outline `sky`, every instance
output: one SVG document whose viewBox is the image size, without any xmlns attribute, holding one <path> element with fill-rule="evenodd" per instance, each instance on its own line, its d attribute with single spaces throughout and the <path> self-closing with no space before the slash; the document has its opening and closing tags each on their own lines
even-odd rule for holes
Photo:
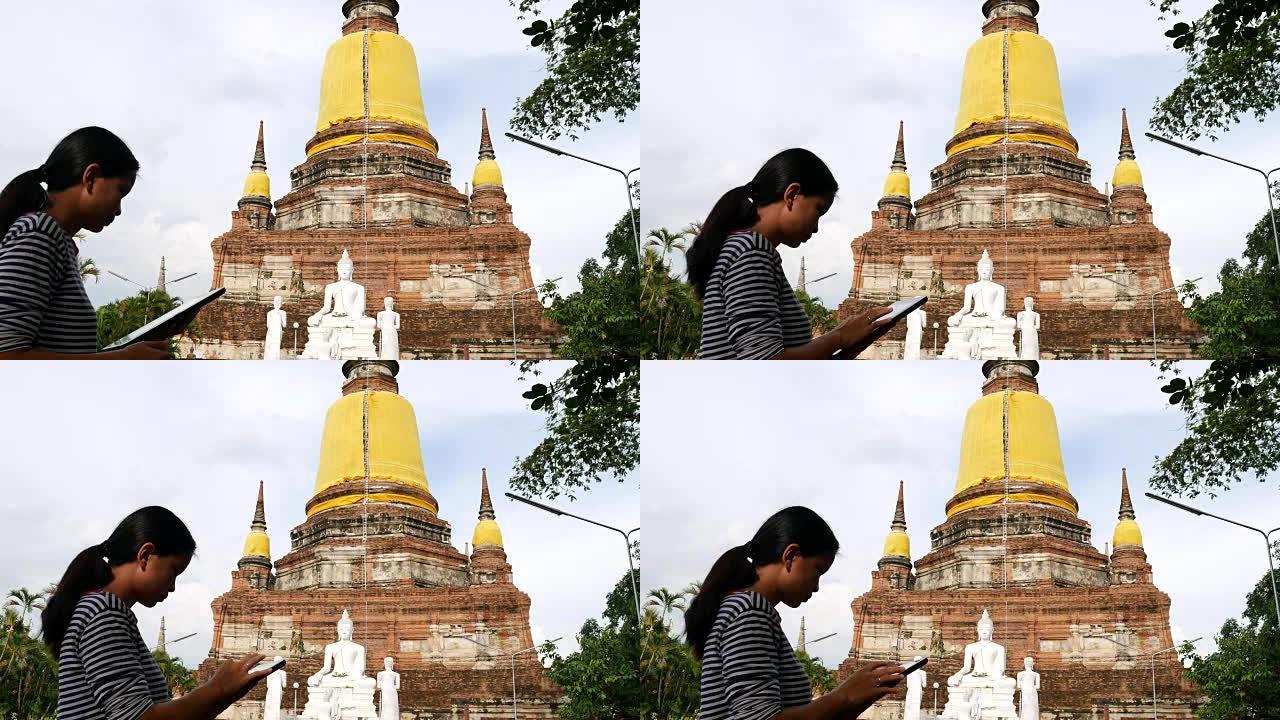
<svg viewBox="0 0 1280 720">
<path fill-rule="evenodd" d="M 6 26 L 41 30 L 9 33 L 0 49 L 0 63 L 26 78 L 0 99 L 0 183 L 41 164 L 59 140 L 77 127 L 101 124 L 127 141 L 142 165 L 140 179 L 115 224 L 84 242 L 81 257 L 92 257 L 102 271 L 100 282 L 87 285 L 92 302 L 99 305 L 136 292 L 135 286 L 106 274 L 109 269 L 147 287 L 155 283 L 162 254 L 171 279 L 194 271 L 198 276 L 170 286 L 173 293 L 188 296 L 207 290 L 212 280 L 211 240 L 228 230 L 253 155 L 259 119 L 265 121 L 266 154 L 275 200 L 289 189 L 289 171 L 305 161 L 305 145 L 314 132 L 319 106 L 320 77 L 327 47 L 341 36 L 342 0 L 230 0 L 214 3 L 177 3 L 154 0 L 106 4 L 87 0 L 53 0 L 5 7 Z M 517 99 L 528 95 L 544 76 L 545 55 L 528 46 L 522 23 L 507 0 L 478 0 L 464 3 L 404 2 L 399 17 L 401 33 L 415 46 L 428 122 L 460 192 L 470 181 L 479 145 L 481 107 L 486 108 L 515 224 L 530 235 L 534 281 L 563 276 L 563 288 L 576 289 L 578 269 L 586 258 L 600 255 L 605 235 L 628 209 L 622 181 L 611 172 L 524 146 L 503 136 Z M 576 142 L 561 138 L 551 144 L 614 166 L 639 166 L 638 115 L 620 124 L 609 117 Z"/>
<path fill-rule="evenodd" d="M 207 656 L 212 638 L 211 600 L 228 590 L 253 516 L 259 480 L 265 481 L 265 511 L 274 559 L 290 549 L 289 531 L 305 520 L 305 504 L 314 489 L 325 411 L 340 395 L 342 379 L 338 363 L 230 363 L 182 363 L 36 363 L 23 366 L 23 383 L 10 383 L 5 406 L 22 410 L 0 414 L 0 433 L 6 448 L 0 463 L 0 592 L 23 586 L 35 590 L 57 581 L 77 552 L 106 539 L 125 514 L 148 504 L 166 505 L 188 524 L 198 544 L 197 555 L 168 599 L 154 608 L 135 607 L 143 637 L 153 644 L 163 615 L 169 639 L 197 633 L 169 649 L 192 668 Z M 544 436 L 543 415 L 527 410 L 518 371 L 507 363 L 411 362 L 401 364 L 400 391 L 414 406 L 429 485 L 439 504 L 439 517 L 452 525 L 452 543 L 461 552 L 470 541 L 479 509 L 481 468 L 487 468 L 493 502 L 516 586 L 530 596 L 534 641 L 563 637 L 558 645 L 564 653 L 576 650 L 576 633 L 587 618 L 601 615 L 606 595 L 628 570 L 623 538 L 604 529 L 530 508 L 504 496 L 513 464 Z M 625 530 L 639 525 L 635 478 L 623 483 L 607 480 L 573 501 L 561 498 L 547 504 Z M 560 374 L 563 363 L 546 367 L 548 377 Z M 68 410 L 81 416 L 69 422 Z"/>
<path fill-rule="evenodd" d="M 928 0 L 910 3 L 798 1 L 780 5 L 762 0 L 708 0 L 696 3 L 644 0 L 644 145 L 647 196 L 642 218 L 642 232 L 661 226 L 676 230 L 703 219 L 724 192 L 749 181 L 763 162 L 780 150 L 797 146 L 811 149 L 829 163 L 842 189 L 816 235 L 803 248 L 783 250 L 784 265 L 794 285 L 803 254 L 809 280 L 835 273 L 809 290 L 831 308 L 846 298 L 852 282 L 851 240 L 868 230 L 893 156 L 899 120 L 905 121 L 906 155 L 915 200 L 929 189 L 929 171 L 945 160 L 944 145 L 953 132 L 966 50 L 981 35 L 981 0 Z M 1172 237 L 1172 267 L 1175 280 L 1204 277 L 1202 288 L 1213 289 L 1223 260 L 1243 252 L 1243 238 L 1267 212 L 1266 190 L 1258 175 L 1214 160 L 1192 156 L 1143 137 L 1156 100 L 1171 91 L 1183 76 L 1184 56 L 1172 50 L 1157 11 L 1144 0 L 1051 0 L 1041 3 L 1040 29 L 1056 50 L 1068 122 L 1099 191 L 1111 178 L 1118 150 L 1122 107 L 1126 108 L 1155 224 Z M 1194 143 L 1210 152 L 1266 169 L 1280 164 L 1280 123 L 1247 119 L 1215 143 L 1203 139 Z M 1188 14 L 1198 17 L 1210 1 L 1184 2 Z"/>
<path fill-rule="evenodd" d="M 807 648 L 831 668 L 847 657 L 853 637 L 852 600 L 868 590 L 892 519 L 899 480 L 905 482 L 905 512 L 914 560 L 930 549 L 930 530 L 945 520 L 945 503 L 954 489 L 965 412 L 980 395 L 982 379 L 979 363 L 926 364 L 871 363 L 813 365 L 806 373 L 788 372 L 782 364 L 645 363 L 642 391 L 642 511 L 647 535 L 641 593 L 660 587 L 676 590 L 702 579 L 722 552 L 748 541 L 768 515 L 788 505 L 808 505 L 828 520 L 841 544 L 840 553 L 812 600 L 796 610 L 779 604 L 784 628 L 794 644 L 803 615 L 809 640 L 834 632 L 836 636 Z M 1174 448 L 1185 432 L 1181 411 L 1168 405 L 1156 369 L 1146 363 L 1052 361 L 1041 363 L 1040 392 L 1055 408 L 1067 479 L 1099 552 L 1111 539 L 1119 504 L 1121 468 L 1127 468 L 1133 502 L 1156 586 L 1171 597 L 1171 628 L 1176 641 L 1204 636 L 1197 649 L 1209 651 L 1224 620 L 1242 613 L 1246 593 L 1266 574 L 1267 562 L 1260 536 L 1215 520 L 1193 516 L 1143 497 L 1154 460 Z M 1270 528 L 1280 524 L 1280 474 L 1260 484 L 1250 480 L 1213 499 L 1203 495 L 1188 504 L 1255 527 Z M 1203 365 L 1187 364 L 1188 374 L 1203 373 Z"/>
</svg>

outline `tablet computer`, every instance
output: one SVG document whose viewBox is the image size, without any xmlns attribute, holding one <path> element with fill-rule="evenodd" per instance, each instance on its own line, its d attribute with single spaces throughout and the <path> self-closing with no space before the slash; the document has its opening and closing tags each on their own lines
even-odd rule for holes
<svg viewBox="0 0 1280 720">
<path fill-rule="evenodd" d="M 912 312 L 928 302 L 928 296 L 917 296 L 896 301 L 889 306 L 890 313 L 877 319 L 866 340 L 859 344 L 860 348 L 868 347 L 887 333 L 899 322 Z M 847 359 L 852 351 L 847 348 L 836 353 L 834 357 L 838 359 Z"/>
<path fill-rule="evenodd" d="M 217 299 L 225 293 L 225 288 L 218 288 L 189 302 L 182 304 L 131 333 L 102 349 L 111 350 L 119 349 L 140 341 L 153 341 L 164 340 L 178 333 L 190 323 L 204 306 Z"/>
</svg>

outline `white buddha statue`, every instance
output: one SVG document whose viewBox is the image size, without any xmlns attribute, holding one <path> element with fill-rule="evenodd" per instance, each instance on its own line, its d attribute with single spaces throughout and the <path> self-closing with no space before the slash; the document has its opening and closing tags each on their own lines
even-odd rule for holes
<svg viewBox="0 0 1280 720">
<path fill-rule="evenodd" d="M 281 720 L 281 706 L 284 689 L 287 685 L 287 676 L 285 671 L 283 667 L 267 676 L 263 720 Z M 276 656 L 273 661 L 278 662 L 282 660 L 281 656 Z"/>
<path fill-rule="evenodd" d="M 308 339 L 302 357 L 312 359 L 376 359 L 377 353 L 373 340 L 377 324 L 375 319 L 364 316 L 366 295 L 364 287 L 353 280 L 354 265 L 348 253 L 345 249 L 337 265 L 338 280 L 325 286 L 323 306 L 320 311 L 307 319 Z"/>
<path fill-rule="evenodd" d="M 287 321 L 287 314 L 282 308 L 282 297 L 277 295 L 273 299 L 273 310 L 269 311 L 266 316 L 267 330 L 264 345 L 263 360 L 280 360 L 282 335 Z"/>
<path fill-rule="evenodd" d="M 384 660 L 384 670 L 377 674 L 377 684 L 381 694 L 381 700 L 379 720 L 400 720 L 400 715 L 398 694 L 400 687 L 400 674 L 394 671 L 394 659 L 387 656 Z"/>
<path fill-rule="evenodd" d="M 1017 325 L 1014 319 L 1005 316 L 1006 304 L 1006 289 L 993 281 L 994 264 L 985 249 L 977 265 L 978 281 L 965 286 L 963 304 L 960 310 L 947 320 L 948 338 L 942 357 L 953 359 L 1012 359 L 1018 355 L 1012 339 Z"/>
<path fill-rule="evenodd" d="M 904 708 L 903 720 L 920 720 L 923 691 L 927 684 L 927 676 L 924 670 L 920 669 L 907 676 L 906 681 L 907 685 Z M 923 656 L 916 656 L 912 662 L 919 662 Z"/>
<path fill-rule="evenodd" d="M 977 627 L 979 641 L 965 645 L 963 667 L 947 680 L 948 698 L 943 717 L 957 720 L 978 717 L 988 720 L 1014 720 L 1017 716 L 1013 703 L 1016 681 L 1005 676 L 1006 651 L 1004 647 L 993 641 L 994 623 L 985 609 Z M 975 711 L 975 702 L 979 707 Z"/>
<path fill-rule="evenodd" d="M 323 667 L 308 679 L 308 700 L 302 718 L 371 718 L 376 716 L 373 700 L 376 681 L 364 675 L 366 657 L 365 648 L 353 641 L 354 625 L 346 609 L 337 625 L 338 641 L 325 646 Z"/>
<path fill-rule="evenodd" d="M 1034 311 L 1034 299 L 1027 296 L 1024 300 L 1024 310 L 1018 313 L 1017 320 L 1021 342 L 1019 358 L 1026 360 L 1039 360 L 1040 350 L 1039 338 L 1040 322 L 1040 314 Z"/>
<path fill-rule="evenodd" d="M 1020 720 L 1040 720 L 1038 693 L 1040 688 L 1040 674 L 1034 671 L 1034 659 L 1027 656 L 1024 660 L 1024 670 L 1017 674 L 1017 685 L 1021 694 L 1020 712 L 1019 716 Z"/>
<path fill-rule="evenodd" d="M 377 316 L 377 327 L 379 328 L 381 341 L 379 358 L 385 360 L 399 360 L 400 348 L 398 333 L 399 333 L 401 317 L 399 313 L 394 311 L 394 299 L 387 296 L 384 300 L 384 310 L 379 312 Z"/>
<path fill-rule="evenodd" d="M 908 360 L 918 360 L 921 356 L 921 345 L 923 337 L 923 330 L 927 323 L 927 316 L 923 308 L 918 308 L 909 314 L 906 319 L 906 334 L 903 359 Z"/>
</svg>

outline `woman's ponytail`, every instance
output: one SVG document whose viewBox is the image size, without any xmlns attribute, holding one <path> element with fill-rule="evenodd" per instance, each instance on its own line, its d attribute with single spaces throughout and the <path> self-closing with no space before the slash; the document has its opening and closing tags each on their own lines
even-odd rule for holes
<svg viewBox="0 0 1280 720">
<path fill-rule="evenodd" d="M 760 208 L 781 200 L 790 184 L 799 184 L 803 195 L 835 195 L 838 191 L 838 184 L 827 165 L 815 154 L 802 148 L 792 148 L 781 152 L 766 161 L 750 182 L 726 192 L 715 205 L 702 225 L 702 230 L 694 241 L 686 254 L 688 278 L 699 297 L 703 297 L 727 236 L 734 231 L 750 228 L 758 222 Z"/>
<path fill-rule="evenodd" d="M 45 179 L 45 171 L 43 167 L 22 173 L 9 182 L 0 193 L 0 237 L 4 234 L 8 229 L 21 215 L 41 210 L 47 205 L 48 195 L 42 183 Z"/>
<path fill-rule="evenodd" d="M 702 584 L 699 593 L 690 603 L 684 615 L 687 640 L 700 660 L 721 604 L 729 593 L 751 587 L 758 578 L 757 569 L 780 561 L 787 547 L 794 544 L 804 556 L 833 556 L 838 552 L 839 543 L 829 526 L 817 513 L 806 507 L 794 506 L 779 511 L 765 521 L 749 542 L 724 552 L 714 564 Z"/>
<path fill-rule="evenodd" d="M 112 568 L 133 561 L 142 545 L 150 542 L 159 556 L 189 556 L 195 553 L 196 544 L 185 524 L 170 510 L 157 506 L 148 506 L 135 511 L 120 522 L 106 542 L 82 550 L 70 563 L 41 614 L 43 640 L 56 658 L 80 597 L 86 593 L 107 586 L 113 579 Z"/>
<path fill-rule="evenodd" d="M 689 272 L 689 281 L 700 298 L 706 293 L 712 270 L 716 268 L 716 260 L 720 258 L 720 250 L 724 248 L 724 242 L 731 232 L 753 226 L 761 218 L 751 197 L 751 182 L 724 193 L 702 225 L 702 229 L 685 255 L 685 262 Z"/>
</svg>

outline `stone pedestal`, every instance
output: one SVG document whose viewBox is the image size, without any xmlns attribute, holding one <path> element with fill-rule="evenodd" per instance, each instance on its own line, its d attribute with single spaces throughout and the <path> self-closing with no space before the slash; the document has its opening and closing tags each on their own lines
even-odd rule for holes
<svg viewBox="0 0 1280 720">
<path fill-rule="evenodd" d="M 363 678 L 350 684 L 336 685 L 308 686 L 307 691 L 308 700 L 300 718 L 319 720 L 328 720 L 332 717 L 328 695 L 332 690 L 336 690 L 342 720 L 377 720 L 378 715 L 374 702 L 375 682 L 368 678 Z"/>
<path fill-rule="evenodd" d="M 950 720 L 968 720 L 972 717 L 970 703 L 968 697 L 971 690 L 976 690 L 983 720 L 1016 720 L 1018 716 L 1014 703 L 1016 681 L 1011 678 L 970 678 L 966 677 L 958 686 L 947 685 L 948 698 L 941 717 Z"/>
<path fill-rule="evenodd" d="M 302 355 L 303 359 L 333 359 L 338 360 L 377 359 L 378 354 L 374 341 L 376 325 L 372 319 L 360 318 L 361 322 L 348 324 L 338 324 L 327 320 L 316 326 L 307 326 L 308 338 Z"/>
<path fill-rule="evenodd" d="M 959 326 L 948 326 L 947 330 L 948 338 L 942 354 L 943 359 L 983 360 L 1008 359 L 1018 359 L 1018 352 L 1014 342 L 1016 322 L 1009 317 L 970 317 L 965 318 Z"/>
</svg>

